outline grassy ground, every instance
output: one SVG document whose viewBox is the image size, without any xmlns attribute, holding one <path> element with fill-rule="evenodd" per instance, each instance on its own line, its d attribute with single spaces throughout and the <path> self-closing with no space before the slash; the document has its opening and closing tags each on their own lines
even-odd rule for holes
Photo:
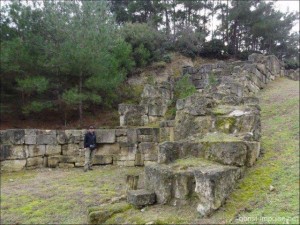
<svg viewBox="0 0 300 225">
<path fill-rule="evenodd" d="M 136 168 L 109 166 L 96 167 L 92 172 L 84 173 L 82 169 L 55 169 L 51 170 L 45 169 L 1 174 L 1 224 L 44 224 L 48 223 L 57 224 L 82 224 L 87 222 L 87 207 L 98 205 L 111 199 L 125 194 L 125 182 L 126 174 L 138 174 L 142 172 L 142 168 Z"/>
<path fill-rule="evenodd" d="M 107 221 L 107 223 L 137 223 L 141 224 L 149 222 L 175 224 L 181 223 L 216 224 L 226 223 L 263 224 L 297 224 L 299 220 L 299 82 L 283 79 L 278 79 L 270 84 L 266 89 L 261 92 L 262 124 L 262 143 L 263 155 L 252 168 L 248 169 L 245 176 L 238 184 L 236 189 L 228 199 L 225 205 L 210 218 L 200 219 L 194 204 L 182 207 L 177 207 L 156 205 L 142 210 L 131 209 L 122 214 L 117 214 Z M 86 223 L 87 211 L 88 206 L 99 205 L 114 197 L 125 194 L 125 178 L 127 173 L 142 173 L 142 168 L 130 168 L 110 166 L 105 166 L 88 173 L 83 173 L 81 169 L 64 170 L 60 169 L 51 170 L 45 169 L 37 171 L 29 171 L 1 174 L 1 224 L 31 223 L 40 224 L 50 223 L 71 224 L 79 224 Z M 274 190 L 269 190 L 272 184 Z"/>
</svg>

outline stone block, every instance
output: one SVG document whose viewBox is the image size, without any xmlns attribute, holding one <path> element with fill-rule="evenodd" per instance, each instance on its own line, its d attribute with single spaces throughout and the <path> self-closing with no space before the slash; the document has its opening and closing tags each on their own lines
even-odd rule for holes
<svg viewBox="0 0 300 225">
<path fill-rule="evenodd" d="M 51 156 L 49 157 L 48 158 L 48 167 L 52 168 L 56 168 L 58 166 L 60 159 L 60 157 L 58 156 Z"/>
<path fill-rule="evenodd" d="M 25 168 L 26 163 L 26 159 L 21 159 L 23 160 L 6 160 L 2 162 L 1 163 L 1 170 L 7 172 L 12 172 L 19 171 Z"/>
<path fill-rule="evenodd" d="M 0 150 L 0 158 L 2 162 L 2 160 L 13 159 L 24 159 L 26 158 L 25 147 L 24 145 L 1 145 Z"/>
<path fill-rule="evenodd" d="M 128 142 L 128 140 L 127 136 L 120 136 L 119 138 L 118 136 L 116 141 L 117 143 L 124 142 L 122 143 Z"/>
<path fill-rule="evenodd" d="M 57 143 L 60 144 L 66 144 L 68 142 L 68 138 L 65 132 L 66 131 L 58 130 L 57 133 Z"/>
<path fill-rule="evenodd" d="M 124 161 L 114 161 L 114 164 L 118 166 L 122 166 L 131 167 L 135 166 L 135 161 L 133 160 L 130 161 L 128 160 Z"/>
<path fill-rule="evenodd" d="M 79 155 L 79 145 L 77 144 L 66 144 L 61 146 L 62 150 L 62 154 L 68 156 L 75 156 Z"/>
<path fill-rule="evenodd" d="M 217 209 L 223 204 L 225 200 L 232 191 L 236 182 L 241 176 L 241 170 L 236 167 L 215 166 L 213 167 L 206 167 L 195 170 L 194 173 L 196 184 L 195 191 L 199 198 L 199 203 L 197 207 L 197 211 L 203 216 L 207 216 Z"/>
<path fill-rule="evenodd" d="M 246 142 L 247 148 L 247 154 L 246 165 L 249 167 L 253 166 L 255 162 L 259 156 L 260 152 L 260 142 Z"/>
<path fill-rule="evenodd" d="M 244 142 L 240 141 L 236 141 L 230 142 L 231 141 L 224 142 L 220 141 L 222 142 L 211 142 L 203 143 L 203 147 L 205 150 L 205 158 L 211 160 L 221 163 L 225 165 L 230 165 L 243 166 L 246 164 L 247 150 L 247 146 Z"/>
<path fill-rule="evenodd" d="M 140 208 L 145 206 L 152 205 L 155 203 L 156 198 L 155 193 L 144 189 L 139 189 L 141 190 L 131 190 L 127 192 L 127 202 L 135 206 L 136 207 Z"/>
<path fill-rule="evenodd" d="M 116 137 L 125 136 L 127 136 L 127 129 L 116 129 L 115 132 Z"/>
<path fill-rule="evenodd" d="M 96 135 L 96 139 L 97 143 L 115 143 L 116 139 L 115 134 L 115 129 L 100 129 L 95 131 Z"/>
<path fill-rule="evenodd" d="M 56 134 L 38 134 L 36 138 L 36 143 L 39 145 L 47 144 L 49 145 L 53 145 L 57 144 Z"/>
<path fill-rule="evenodd" d="M 95 149 L 95 155 L 111 155 L 120 154 L 120 147 L 119 143 L 115 143 L 113 144 L 102 144 L 98 145 L 98 147 L 99 148 Z"/>
<path fill-rule="evenodd" d="M 84 131 L 82 130 L 65 130 L 66 139 L 67 143 L 74 144 L 79 144 L 80 141 L 83 141 L 84 137 Z"/>
<path fill-rule="evenodd" d="M 75 167 L 84 167 L 84 162 L 76 162 L 75 165 Z"/>
<path fill-rule="evenodd" d="M 93 159 L 93 164 L 96 165 L 103 165 L 112 164 L 113 162 L 113 157 L 108 155 L 95 155 Z"/>
<path fill-rule="evenodd" d="M 31 158 L 27 158 L 27 160 L 26 167 L 42 167 L 44 165 L 44 161 L 43 157 L 35 157 Z"/>
<path fill-rule="evenodd" d="M 151 161 L 157 161 L 158 157 L 158 144 L 156 144 L 152 142 L 143 142 L 138 145 L 138 147 L 139 151 L 143 154 L 144 160 Z"/>
<path fill-rule="evenodd" d="M 26 157 L 31 157 L 44 156 L 46 152 L 46 146 L 44 145 L 28 145 L 25 147 Z"/>
<path fill-rule="evenodd" d="M 59 163 L 58 167 L 61 168 L 74 168 L 75 166 L 75 164 L 73 163 Z"/>
<path fill-rule="evenodd" d="M 6 135 L 8 136 L 10 143 L 15 144 L 24 144 L 25 142 L 25 130 L 23 129 L 10 129 L 6 131 Z"/>
<path fill-rule="evenodd" d="M 155 192 L 156 196 L 156 200 L 158 204 L 165 204 L 171 201 L 172 197 L 173 179 L 173 175 L 171 171 L 170 170 L 160 166 L 161 165 L 150 165 L 145 167 L 145 187 L 147 187 L 147 190 Z"/>
<path fill-rule="evenodd" d="M 61 145 L 46 145 L 46 152 L 45 154 L 49 156 L 50 155 L 60 155 L 62 153 L 62 149 Z"/>
<path fill-rule="evenodd" d="M 137 133 L 137 129 L 128 129 L 127 132 L 127 137 L 128 143 L 137 143 L 138 139 Z"/>
<path fill-rule="evenodd" d="M 34 145 L 38 142 L 36 140 L 37 136 L 35 135 L 25 135 L 25 144 L 32 145 Z"/>
</svg>

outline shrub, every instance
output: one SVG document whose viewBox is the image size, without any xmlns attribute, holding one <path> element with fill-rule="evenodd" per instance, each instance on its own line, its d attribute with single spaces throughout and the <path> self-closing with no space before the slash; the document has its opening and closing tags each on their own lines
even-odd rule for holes
<svg viewBox="0 0 300 225">
<path fill-rule="evenodd" d="M 285 60 L 284 61 L 285 65 L 285 69 L 295 69 L 299 68 L 299 61 L 298 61 L 294 59 L 287 59 Z"/>
<path fill-rule="evenodd" d="M 212 40 L 207 42 L 203 44 L 202 48 L 201 46 L 200 55 L 203 57 L 214 58 L 223 59 L 228 57 L 227 50 L 226 46 L 225 46 L 221 40 L 214 39 Z"/>
<path fill-rule="evenodd" d="M 204 42 L 205 38 L 204 34 L 203 34 L 200 32 L 196 32 L 191 28 L 187 27 L 177 32 L 175 39 L 176 37 L 175 49 L 180 52 L 184 55 L 189 56 L 187 57 L 195 58 L 198 54 L 199 53 L 201 44 Z"/>
<path fill-rule="evenodd" d="M 133 56 L 137 66 L 140 67 L 160 59 L 163 53 L 164 53 L 163 44 L 166 40 L 165 34 L 160 31 L 158 31 L 150 25 L 145 23 L 127 23 L 121 28 L 121 33 L 126 42 L 130 44 L 132 47 L 133 52 Z"/>
<path fill-rule="evenodd" d="M 195 87 L 192 83 L 190 79 L 190 74 L 189 76 L 188 74 L 184 76 L 176 83 L 175 88 L 175 98 L 178 99 L 185 98 L 191 95 L 196 92 L 196 88 Z"/>
</svg>

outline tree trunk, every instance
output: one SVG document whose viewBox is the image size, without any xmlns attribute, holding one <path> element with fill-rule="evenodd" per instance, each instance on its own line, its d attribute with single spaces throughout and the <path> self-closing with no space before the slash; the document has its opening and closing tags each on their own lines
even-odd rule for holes
<svg viewBox="0 0 300 225">
<path fill-rule="evenodd" d="M 82 125 L 83 111 L 83 104 L 81 94 L 82 96 L 82 87 L 83 83 L 82 72 L 80 72 L 79 81 L 79 91 L 80 97 L 79 106 L 78 111 L 79 109 L 79 118 L 80 126 Z"/>
</svg>

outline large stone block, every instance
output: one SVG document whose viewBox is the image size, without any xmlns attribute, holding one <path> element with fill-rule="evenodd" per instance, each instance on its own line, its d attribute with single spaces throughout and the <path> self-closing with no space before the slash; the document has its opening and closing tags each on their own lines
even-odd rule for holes
<svg viewBox="0 0 300 225">
<path fill-rule="evenodd" d="M 51 131 L 45 130 L 47 131 L 39 131 L 36 138 L 36 143 L 39 145 L 46 144 L 50 145 L 54 145 L 57 144 L 56 133 L 56 131 Z"/>
<path fill-rule="evenodd" d="M 119 154 L 120 152 L 120 147 L 119 143 L 114 143 L 116 144 L 102 144 L 98 145 L 98 147 L 99 148 L 95 149 L 95 155 L 112 155 Z"/>
<path fill-rule="evenodd" d="M 60 160 L 60 156 L 50 156 L 52 157 L 48 157 L 48 167 L 52 168 L 56 168 L 58 165 Z"/>
<path fill-rule="evenodd" d="M 96 135 L 96 139 L 97 143 L 115 143 L 116 139 L 115 134 L 115 129 L 100 129 L 95 131 Z"/>
<path fill-rule="evenodd" d="M 131 190 L 127 192 L 127 202 L 135 206 L 136 207 L 140 208 L 145 206 L 154 204 L 156 199 L 154 198 L 156 197 L 154 192 L 151 192 L 147 190 L 141 189 L 139 190 Z"/>
<path fill-rule="evenodd" d="M 26 159 L 21 159 L 23 160 L 6 160 L 2 162 L 1 163 L 1 170 L 7 172 L 12 172 L 19 171 L 25 168 L 26 163 Z"/>
<path fill-rule="evenodd" d="M 236 167 L 213 166 L 215 167 L 208 167 L 195 170 L 194 173 L 196 184 L 195 191 L 198 195 L 199 199 L 199 203 L 197 209 L 198 212 L 203 216 L 207 216 L 220 207 L 224 202 L 227 197 L 232 191 L 236 182 L 241 176 L 241 170 Z"/>
<path fill-rule="evenodd" d="M 44 154 L 49 155 L 60 155 L 62 153 L 62 149 L 61 145 L 46 145 L 46 153 Z"/>
<path fill-rule="evenodd" d="M 58 166 L 60 168 L 68 169 L 69 168 L 74 168 L 75 166 L 75 164 L 73 163 L 59 163 Z"/>
<path fill-rule="evenodd" d="M 9 159 L 25 159 L 26 157 L 25 151 L 24 148 L 25 148 L 24 145 L 1 145 L 0 150 L 0 157 L 1 161 Z"/>
<path fill-rule="evenodd" d="M 28 145 L 25 147 L 26 157 L 31 157 L 44 156 L 46 152 L 46 146 L 44 145 Z"/>
<path fill-rule="evenodd" d="M 173 178 L 173 174 L 170 170 L 165 168 L 158 165 L 150 165 L 145 167 L 145 187 L 147 187 L 147 190 L 153 191 L 156 195 L 156 199 L 157 203 L 161 204 L 165 204 L 171 201 L 172 197 Z"/>
<path fill-rule="evenodd" d="M 58 130 L 57 133 L 57 143 L 60 144 L 66 144 L 68 142 L 68 138 L 65 132 L 66 131 Z"/>
<path fill-rule="evenodd" d="M 137 129 L 128 129 L 127 132 L 127 137 L 128 143 L 136 143 L 138 142 L 138 138 Z"/>
<path fill-rule="evenodd" d="M 65 132 L 67 143 L 78 144 L 79 144 L 80 141 L 83 141 L 84 137 L 84 130 L 65 130 Z M 62 138 L 63 140 L 63 136 L 62 134 Z"/>
<path fill-rule="evenodd" d="M 243 142 L 242 141 L 224 142 L 220 141 L 222 142 L 209 142 L 203 143 L 203 148 L 205 148 L 205 158 L 211 160 L 227 165 L 230 165 L 243 166 L 246 164 L 247 152 L 247 145 Z"/>
<path fill-rule="evenodd" d="M 77 144 L 66 144 L 61 146 L 62 150 L 62 154 L 64 155 L 71 156 L 75 156 L 79 155 L 79 145 Z"/>
<path fill-rule="evenodd" d="M 259 156 L 260 152 L 260 142 L 246 142 L 247 148 L 247 154 L 246 165 L 249 167 L 253 166 L 255 162 Z"/>
<path fill-rule="evenodd" d="M 93 164 L 96 165 L 103 165 L 112 164 L 113 162 L 113 157 L 110 155 L 111 156 L 107 155 L 95 155 L 93 159 Z"/>
<path fill-rule="evenodd" d="M 140 151 L 144 158 L 144 160 L 151 161 L 157 161 L 158 157 L 158 144 L 156 144 L 152 142 L 143 142 L 138 145 L 139 152 Z"/>
<path fill-rule="evenodd" d="M 5 137 L 9 139 L 10 143 L 15 144 L 24 144 L 25 140 L 25 130 L 23 129 L 11 129 L 7 130 L 5 135 L 4 136 L 4 140 L 5 138 Z"/>
<path fill-rule="evenodd" d="M 44 161 L 43 157 L 35 157 L 31 158 L 27 158 L 26 168 L 27 167 L 42 167 L 44 163 Z"/>
</svg>

